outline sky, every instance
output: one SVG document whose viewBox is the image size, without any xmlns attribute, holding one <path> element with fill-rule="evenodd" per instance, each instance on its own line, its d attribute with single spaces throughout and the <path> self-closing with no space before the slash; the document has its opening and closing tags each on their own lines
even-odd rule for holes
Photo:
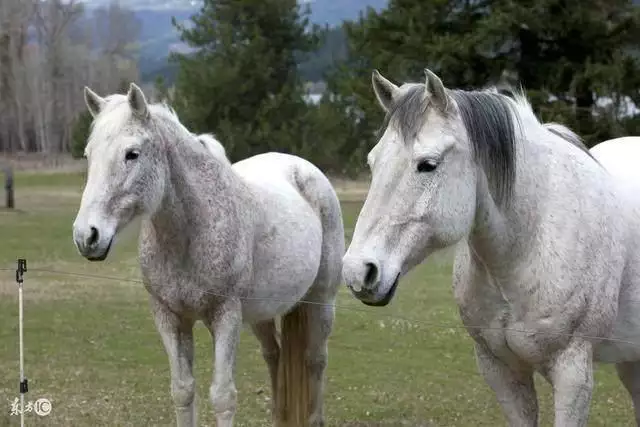
<svg viewBox="0 0 640 427">
<path fill-rule="evenodd" d="M 201 0 L 120 0 L 120 4 L 130 9 L 173 9 L 171 10 L 180 9 L 191 9 L 201 4 Z M 83 2 L 91 7 L 106 6 L 113 0 L 85 0 Z M 320 0 L 300 0 L 300 3 L 310 3 L 316 1 L 322 1 Z"/>
<path fill-rule="evenodd" d="M 190 9 L 199 4 L 200 0 L 120 0 L 121 5 L 130 9 L 181 9 L 183 8 Z M 106 6 L 112 2 L 112 0 L 85 0 L 82 2 L 91 7 Z"/>
</svg>

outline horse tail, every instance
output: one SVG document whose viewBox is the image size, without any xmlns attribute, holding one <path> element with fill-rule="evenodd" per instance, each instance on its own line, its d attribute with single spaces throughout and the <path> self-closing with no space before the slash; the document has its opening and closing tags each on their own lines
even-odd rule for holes
<svg viewBox="0 0 640 427">
<path fill-rule="evenodd" d="M 310 323 L 321 321 L 317 316 L 317 307 L 303 301 L 298 303 L 291 311 L 282 317 L 277 389 L 275 407 L 278 415 L 275 419 L 281 421 L 275 427 L 307 427 L 311 413 L 312 401 L 313 371 L 310 364 L 318 355 L 308 354 Z M 341 277 L 341 264 L 345 249 L 343 224 L 341 207 L 336 192 L 327 177 L 316 167 L 308 161 L 298 158 L 297 163 L 293 170 L 293 179 L 300 193 L 312 207 L 320 219 L 322 230 L 322 255 L 318 275 L 314 284 L 305 297 L 317 304 L 331 304 L 335 298 Z M 326 358 L 321 361 L 326 365 Z"/>
<path fill-rule="evenodd" d="M 281 346 L 279 359 L 277 389 L 275 404 L 279 423 L 276 427 L 305 427 L 309 416 L 310 400 L 310 385 L 309 370 L 307 365 L 306 354 L 308 335 L 308 315 L 305 302 L 297 305 L 294 309 L 281 318 Z"/>
</svg>

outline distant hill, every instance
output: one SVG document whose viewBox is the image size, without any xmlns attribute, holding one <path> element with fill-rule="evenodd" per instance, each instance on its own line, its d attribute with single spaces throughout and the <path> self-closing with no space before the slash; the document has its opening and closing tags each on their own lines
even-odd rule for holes
<svg viewBox="0 0 640 427">
<path fill-rule="evenodd" d="M 167 57 L 171 51 L 187 51 L 188 47 L 180 41 L 178 34 L 171 22 L 173 16 L 180 22 L 187 22 L 191 16 L 199 11 L 201 2 L 193 0 L 127 0 L 126 7 L 134 10 L 136 17 L 140 22 L 142 27 L 140 38 L 140 58 L 139 62 L 142 80 L 146 82 L 152 81 L 158 75 L 162 75 L 171 82 L 176 72 L 175 67 L 167 63 Z M 311 9 L 310 21 L 314 24 L 332 27 L 337 27 L 345 20 L 354 20 L 369 7 L 380 10 L 387 6 L 389 0 L 313 0 L 304 2 L 309 4 Z M 335 55 L 340 56 L 344 50 L 344 35 L 340 29 L 329 36 L 331 40 L 331 47 L 323 46 L 318 53 L 321 59 L 314 55 L 306 59 L 300 66 L 305 78 L 316 80 L 320 78 L 321 72 L 317 72 L 319 64 L 325 62 Z M 89 13 L 94 7 L 105 6 L 111 0 L 86 0 Z"/>
<path fill-rule="evenodd" d="M 318 49 L 299 62 L 298 68 L 302 79 L 309 81 L 315 82 L 323 80 L 324 73 L 336 62 L 347 58 L 347 45 L 346 34 L 342 26 L 338 26 L 330 29 L 325 35 Z"/>
</svg>

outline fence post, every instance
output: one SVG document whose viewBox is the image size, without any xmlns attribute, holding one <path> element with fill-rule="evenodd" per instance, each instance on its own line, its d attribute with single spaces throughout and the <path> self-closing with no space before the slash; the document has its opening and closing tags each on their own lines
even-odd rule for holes
<svg viewBox="0 0 640 427">
<path fill-rule="evenodd" d="M 6 204 L 6 209 L 14 209 L 15 205 L 14 190 L 13 170 L 11 165 L 7 165 L 4 169 L 5 175 L 5 182 Z"/>
<path fill-rule="evenodd" d="M 23 305 L 23 283 L 24 281 L 23 276 L 27 271 L 27 263 L 26 259 L 18 259 L 17 262 L 16 277 L 16 281 L 18 285 L 19 307 L 19 355 L 20 359 L 19 363 L 20 375 L 20 423 L 21 427 L 24 427 L 24 416 L 25 408 L 24 401 L 25 395 L 28 391 L 28 381 L 24 374 L 24 350 L 23 327 L 24 322 Z"/>
</svg>

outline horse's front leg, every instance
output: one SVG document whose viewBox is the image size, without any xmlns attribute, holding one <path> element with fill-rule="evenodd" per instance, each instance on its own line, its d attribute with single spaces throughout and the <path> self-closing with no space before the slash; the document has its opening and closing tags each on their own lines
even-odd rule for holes
<svg viewBox="0 0 640 427">
<path fill-rule="evenodd" d="M 194 323 L 192 320 L 180 318 L 168 309 L 159 301 L 151 297 L 152 310 L 156 327 L 160 335 L 169 359 L 171 379 L 171 392 L 175 408 L 177 427 L 196 427 L 196 416 L 194 399 L 195 395 L 195 382 L 192 372 L 194 352 L 192 331 Z"/>
<path fill-rule="evenodd" d="M 510 427 L 538 427 L 538 405 L 533 376 L 533 369 L 523 364 L 522 369 L 514 369 L 496 357 L 482 345 L 476 342 L 475 349 L 478 368 L 487 383 L 494 391 Z"/>
<path fill-rule="evenodd" d="M 218 427 L 232 427 L 237 405 L 237 392 L 234 381 L 236 358 L 236 351 L 242 326 L 241 302 L 236 299 L 229 299 L 217 307 L 211 314 L 208 320 L 208 327 L 214 339 L 214 368 L 213 379 L 210 391 L 210 397 L 214 410 Z"/>
<path fill-rule="evenodd" d="M 544 374 L 553 386 L 555 410 L 555 427 L 582 427 L 587 425 L 593 387 L 592 344 L 586 340 L 575 338 L 570 344 L 551 358 L 551 362 L 547 365 Z"/>
</svg>

